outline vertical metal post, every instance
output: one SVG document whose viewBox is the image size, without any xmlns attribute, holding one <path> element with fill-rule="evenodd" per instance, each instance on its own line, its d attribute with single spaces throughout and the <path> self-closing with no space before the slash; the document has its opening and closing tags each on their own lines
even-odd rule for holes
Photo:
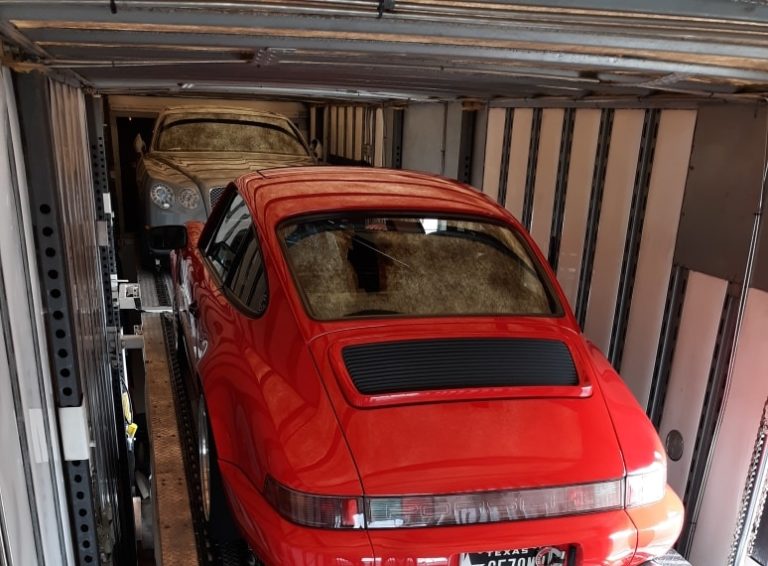
<svg viewBox="0 0 768 566">
<path fill-rule="evenodd" d="M 534 193 L 540 136 L 541 131 L 542 113 L 542 108 L 535 108 L 533 111 L 533 120 L 532 124 L 527 167 L 527 172 L 521 221 L 526 228 L 530 230 L 532 221 L 533 211 Z"/>
<path fill-rule="evenodd" d="M 106 155 L 104 101 L 98 96 L 87 97 L 87 120 L 97 228 L 97 232 L 100 236 L 99 253 L 108 341 L 111 382 L 105 385 L 105 394 L 111 396 L 111 404 L 114 409 L 111 414 L 116 440 L 115 495 L 117 515 L 113 520 L 114 548 L 112 552 L 114 563 L 132 565 L 136 560 L 136 551 L 131 487 L 133 483 L 131 457 L 125 433 L 126 423 L 121 409 L 123 394 L 128 395 L 128 385 L 122 360 L 120 337 L 120 312 L 114 293 L 117 287 L 117 262 L 114 237 L 114 214 L 111 200 Z"/>
<path fill-rule="evenodd" d="M 458 163 L 458 181 L 469 184 L 472 180 L 472 166 L 474 154 L 474 146 L 478 110 L 463 110 L 462 114 L 460 140 Z"/>
<path fill-rule="evenodd" d="M 564 115 L 557 177 L 550 235 L 550 244 L 548 252 L 548 260 L 553 269 L 557 271 L 565 210 L 567 185 L 570 167 L 570 161 L 576 112 L 574 108 L 566 108 Z"/>
<path fill-rule="evenodd" d="M 505 114 L 504 128 L 503 133 L 501 155 L 501 161 L 499 171 L 498 193 L 497 202 L 505 207 L 506 200 L 507 184 L 509 167 L 510 149 L 514 112 L 514 108 L 507 108 Z"/>
<path fill-rule="evenodd" d="M 391 144 L 392 150 L 392 168 L 397 169 L 402 169 L 403 147 L 404 117 L 404 109 L 400 108 L 395 108 L 393 111 L 393 128 Z"/>
</svg>

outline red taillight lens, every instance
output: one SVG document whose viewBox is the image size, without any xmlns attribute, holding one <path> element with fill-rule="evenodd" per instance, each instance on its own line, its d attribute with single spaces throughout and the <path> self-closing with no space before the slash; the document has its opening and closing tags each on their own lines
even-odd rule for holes
<svg viewBox="0 0 768 566">
<path fill-rule="evenodd" d="M 273 478 L 268 477 L 265 483 L 264 490 L 265 497 L 282 516 L 295 523 L 312 527 L 341 529 L 342 528 L 362 528 L 364 524 L 362 513 L 362 499 L 357 497 L 331 496 L 314 495 L 292 490 L 278 483 Z"/>
<path fill-rule="evenodd" d="M 625 479 L 575 485 L 531 489 L 439 495 L 384 497 L 329 496 L 304 493 L 283 486 L 270 477 L 265 481 L 264 496 L 282 516 L 295 523 L 311 527 L 341 529 L 364 528 L 400 528 L 488 523 L 564 516 L 634 507 L 655 503 L 663 498 L 666 490 L 666 467 L 662 461 L 645 470 L 627 475 Z"/>
<path fill-rule="evenodd" d="M 624 484 L 622 480 L 611 481 L 580 485 L 522 490 L 512 490 L 436 496 L 381 497 L 365 498 L 366 524 L 368 528 L 417 527 L 426 526 L 489 523 L 561 516 L 623 508 Z"/>
<path fill-rule="evenodd" d="M 268 478 L 265 485 L 265 497 L 282 516 L 293 522 L 307 526 L 325 528 L 398 528 L 485 523 L 552 517 L 618 509 L 624 506 L 624 480 L 617 480 L 579 485 L 522 490 L 510 490 L 433 496 L 369 497 L 321 496 L 294 491 Z"/>
</svg>

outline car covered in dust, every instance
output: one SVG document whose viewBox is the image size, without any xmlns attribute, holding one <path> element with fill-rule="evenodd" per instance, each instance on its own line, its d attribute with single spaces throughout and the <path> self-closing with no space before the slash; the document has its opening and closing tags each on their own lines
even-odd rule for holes
<svg viewBox="0 0 768 566">
<path fill-rule="evenodd" d="M 241 108 L 183 106 L 166 109 L 160 113 L 155 123 L 153 136 L 147 152 L 143 149 L 143 141 L 137 141 L 137 150 L 142 153 L 137 168 L 137 185 L 144 212 L 145 230 L 156 226 L 180 224 L 190 220 L 205 220 L 229 181 L 243 174 L 265 168 L 315 164 L 316 160 L 299 131 L 285 115 Z M 158 253 L 150 247 L 149 252 Z"/>
<path fill-rule="evenodd" d="M 550 267 L 525 229 L 503 208 L 484 195 L 460 183 L 423 174 L 367 168 L 278 168 L 246 175 L 227 187 L 209 221 L 167 228 L 157 237 L 171 253 L 171 273 L 180 337 L 195 385 L 201 490 L 208 529 L 216 539 L 239 532 L 257 559 L 267 565 L 360 565 L 515 566 L 638 565 L 667 552 L 681 531 L 684 508 L 666 482 L 666 455 L 652 424 L 604 355 L 584 338 Z"/>
</svg>

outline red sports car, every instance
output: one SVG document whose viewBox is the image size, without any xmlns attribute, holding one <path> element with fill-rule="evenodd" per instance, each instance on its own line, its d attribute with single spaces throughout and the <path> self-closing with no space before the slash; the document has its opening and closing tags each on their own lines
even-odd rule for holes
<svg viewBox="0 0 768 566">
<path fill-rule="evenodd" d="M 598 349 L 584 338 L 550 268 L 523 227 L 501 207 L 471 188 L 445 179 L 404 171 L 331 167 L 269 170 L 242 177 L 227 189 L 205 226 L 194 222 L 165 234 L 167 247 L 180 247 L 171 260 L 176 304 L 188 358 L 199 387 L 199 443 L 204 509 L 214 533 L 236 526 L 258 559 L 269 565 L 462 566 L 635 565 L 665 553 L 679 536 L 684 508 L 666 483 L 665 453 L 654 429 L 626 386 Z"/>
</svg>

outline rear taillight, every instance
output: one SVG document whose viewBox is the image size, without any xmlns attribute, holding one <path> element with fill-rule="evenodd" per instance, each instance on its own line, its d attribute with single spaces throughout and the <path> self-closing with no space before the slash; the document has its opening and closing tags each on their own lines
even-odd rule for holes
<svg viewBox="0 0 768 566">
<path fill-rule="evenodd" d="M 624 480 L 619 480 L 559 487 L 429 496 L 374 497 L 319 496 L 291 490 L 268 477 L 265 487 L 265 497 L 282 516 L 291 521 L 306 526 L 325 528 L 398 528 L 487 523 L 562 516 L 624 508 Z"/>
<path fill-rule="evenodd" d="M 278 483 L 273 478 L 268 477 L 265 483 L 264 490 L 265 497 L 282 516 L 295 523 L 306 526 L 322 528 L 343 529 L 362 528 L 364 524 L 362 512 L 363 507 L 362 498 L 358 497 L 332 496 L 325 496 L 309 494 L 292 490 Z"/>
<path fill-rule="evenodd" d="M 663 499 L 666 489 L 666 466 L 661 460 L 645 469 L 629 474 L 623 479 L 584 484 L 530 489 L 438 495 L 416 495 L 389 497 L 330 496 L 309 494 L 289 489 L 268 476 L 265 486 L 265 497 L 280 514 L 292 522 L 307 526 L 323 528 L 400 528 L 490 523 L 564 516 L 636 507 L 651 504 Z"/>
<path fill-rule="evenodd" d="M 626 486 L 625 507 L 630 508 L 655 503 L 664 497 L 666 489 L 666 466 L 662 461 L 658 461 L 646 469 L 628 474 L 626 478 Z"/>
<path fill-rule="evenodd" d="M 366 524 L 368 528 L 414 527 L 487 523 L 572 515 L 597 511 L 620 509 L 623 504 L 623 480 L 612 481 L 570 486 L 522 490 L 511 490 L 435 496 L 379 497 L 365 498 Z"/>
</svg>

